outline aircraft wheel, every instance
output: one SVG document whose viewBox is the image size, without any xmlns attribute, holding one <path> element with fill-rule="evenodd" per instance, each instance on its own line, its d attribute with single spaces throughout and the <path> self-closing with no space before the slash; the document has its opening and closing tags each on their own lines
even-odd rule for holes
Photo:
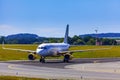
<svg viewBox="0 0 120 80">
<path fill-rule="evenodd" d="M 63 62 L 67 62 L 68 63 L 70 61 L 65 59 L 64 58 Z"/>
<path fill-rule="evenodd" d="M 65 55 L 64 58 L 63 62 L 67 62 L 68 64 L 70 57 L 70 55 Z"/>
<path fill-rule="evenodd" d="M 45 63 L 45 58 L 41 58 L 39 61 L 42 63 Z"/>
</svg>

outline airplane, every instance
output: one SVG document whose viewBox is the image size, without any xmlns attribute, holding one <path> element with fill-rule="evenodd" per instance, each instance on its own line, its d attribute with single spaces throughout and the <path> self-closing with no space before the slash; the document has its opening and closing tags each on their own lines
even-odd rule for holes
<svg viewBox="0 0 120 80">
<path fill-rule="evenodd" d="M 31 53 L 28 55 L 28 59 L 31 60 L 35 60 L 37 55 L 39 55 L 41 57 L 39 61 L 42 63 L 45 63 L 45 58 L 49 56 L 64 56 L 63 62 L 70 62 L 68 61 L 72 59 L 72 54 L 75 52 L 81 52 L 90 51 L 101 50 L 112 49 L 110 48 L 102 48 L 94 49 L 80 50 L 75 50 L 69 51 L 68 49 L 70 48 L 70 44 L 68 44 L 68 38 L 69 28 L 69 24 L 67 24 L 66 29 L 64 40 L 62 43 L 43 43 L 39 45 L 38 46 L 36 50 L 37 51 L 30 50 L 18 49 L 10 48 L 6 48 L 4 47 L 4 43 L 3 41 L 2 47 L 3 49 L 10 50 L 14 50 L 26 52 Z"/>
</svg>

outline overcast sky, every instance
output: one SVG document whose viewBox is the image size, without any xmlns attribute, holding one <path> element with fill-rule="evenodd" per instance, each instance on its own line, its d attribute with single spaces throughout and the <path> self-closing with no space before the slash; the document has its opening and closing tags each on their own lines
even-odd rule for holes
<svg viewBox="0 0 120 80">
<path fill-rule="evenodd" d="M 76 35 L 83 34 L 95 33 L 95 29 L 98 29 L 98 32 L 101 33 L 106 33 L 110 32 L 119 33 L 120 31 L 120 0 L 0 0 L 0 35 L 7 35 L 21 33 L 31 33 L 36 34 L 40 36 L 49 37 L 63 37 L 65 32 L 66 24 L 69 24 L 70 26 L 70 36 Z"/>
</svg>

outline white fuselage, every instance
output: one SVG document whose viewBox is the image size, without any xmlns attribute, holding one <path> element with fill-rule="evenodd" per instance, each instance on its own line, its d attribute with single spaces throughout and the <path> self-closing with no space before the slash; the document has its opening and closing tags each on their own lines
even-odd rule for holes
<svg viewBox="0 0 120 80">
<path fill-rule="evenodd" d="M 67 51 L 68 50 L 70 45 L 66 43 L 42 43 L 44 44 L 40 44 L 37 49 L 36 51 L 37 53 L 38 54 L 44 57 L 49 56 L 58 56 L 61 51 Z"/>
</svg>

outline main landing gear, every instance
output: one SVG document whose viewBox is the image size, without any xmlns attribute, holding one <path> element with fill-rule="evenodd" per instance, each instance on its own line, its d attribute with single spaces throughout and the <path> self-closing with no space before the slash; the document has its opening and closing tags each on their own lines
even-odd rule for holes
<svg viewBox="0 0 120 80">
<path fill-rule="evenodd" d="M 45 57 L 42 57 L 42 55 L 39 61 L 42 63 L 45 63 Z"/>
<path fill-rule="evenodd" d="M 67 62 L 68 63 L 70 59 L 70 55 L 68 54 L 64 55 L 64 57 L 63 62 Z"/>
</svg>

